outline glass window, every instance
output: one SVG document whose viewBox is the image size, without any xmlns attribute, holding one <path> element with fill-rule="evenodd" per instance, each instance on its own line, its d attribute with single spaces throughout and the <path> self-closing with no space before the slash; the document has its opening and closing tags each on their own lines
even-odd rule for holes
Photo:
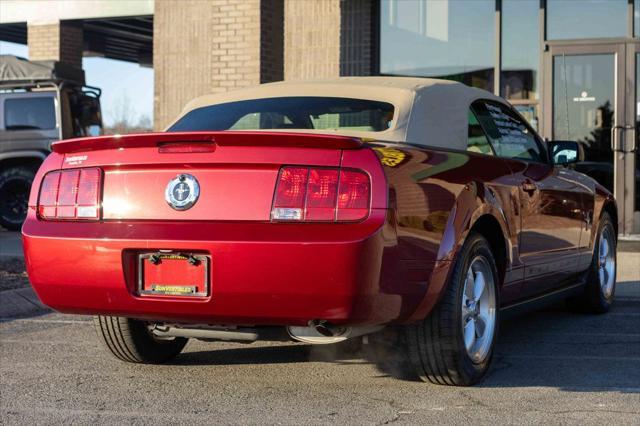
<svg viewBox="0 0 640 426">
<path fill-rule="evenodd" d="M 627 0 L 547 0 L 547 36 L 548 40 L 563 39 L 625 37 L 627 33 Z"/>
<path fill-rule="evenodd" d="M 640 106 L 640 54 L 636 53 L 635 58 L 636 73 L 635 77 L 636 99 L 635 97 L 636 113 L 635 134 L 636 152 L 634 180 L 635 188 L 634 227 L 634 233 L 640 233 Z"/>
<path fill-rule="evenodd" d="M 462 0 L 450 1 L 428 0 L 380 0 L 380 70 L 382 74 L 389 74 L 444 78 L 459 81 L 469 85 L 493 91 L 493 79 L 495 56 L 495 0 Z"/>
<path fill-rule="evenodd" d="M 633 36 L 636 37 L 640 37 L 640 0 L 633 0 Z"/>
<path fill-rule="evenodd" d="M 585 161 L 599 163 L 603 166 L 613 163 L 613 153 L 611 149 L 611 129 L 614 124 L 616 87 L 615 82 L 616 58 L 614 54 L 583 54 L 579 55 L 559 55 L 553 57 L 553 138 L 557 140 L 575 140 L 581 143 L 584 149 Z M 598 175 L 597 180 L 609 188 L 613 189 L 613 176 L 611 172 L 606 177 Z"/>
<path fill-rule="evenodd" d="M 171 127 L 169 131 L 209 131 L 236 129 L 252 130 L 271 129 L 325 129 L 336 130 L 343 129 L 374 132 L 384 131 L 391 126 L 395 109 L 390 103 L 368 100 L 326 97 L 282 97 L 241 101 L 202 107 L 189 112 Z"/>
<path fill-rule="evenodd" d="M 31 97 L 6 99 L 4 105 L 4 118 L 6 130 L 47 130 L 56 128 L 56 121 L 54 101 L 53 97 Z"/>
<path fill-rule="evenodd" d="M 640 0 L 634 0 L 634 20 L 633 18 L 634 32 L 633 30 L 634 37 L 640 37 Z"/>
<path fill-rule="evenodd" d="M 538 87 L 539 51 L 539 0 L 502 0 L 502 40 L 501 96 L 507 99 L 522 100 L 538 100 Z"/>
<path fill-rule="evenodd" d="M 468 136 L 467 151 L 475 152 L 493 156 L 493 150 L 483 129 L 472 110 L 468 110 Z"/>
<path fill-rule="evenodd" d="M 495 103 L 483 102 L 475 102 L 472 107 L 477 116 L 479 121 L 489 136 L 497 156 L 525 160 L 540 162 L 545 162 L 545 158 L 536 136 L 519 117 L 516 113 L 506 106 Z"/>
</svg>

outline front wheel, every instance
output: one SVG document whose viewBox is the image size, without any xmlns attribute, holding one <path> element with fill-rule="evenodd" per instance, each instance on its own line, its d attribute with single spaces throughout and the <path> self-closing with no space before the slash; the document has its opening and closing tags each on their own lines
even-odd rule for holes
<svg viewBox="0 0 640 426">
<path fill-rule="evenodd" d="M 182 350 L 189 339 L 178 337 L 171 339 L 159 339 L 153 336 L 144 321 L 120 317 L 104 316 L 96 316 L 93 321 L 99 338 L 116 358 L 126 362 L 153 364 L 165 363 L 175 358 Z"/>
<path fill-rule="evenodd" d="M 464 245 L 454 267 L 449 285 L 439 304 L 425 320 L 417 324 L 406 327 L 404 342 L 410 357 L 413 370 L 419 378 L 436 384 L 466 386 L 476 383 L 485 375 L 489 368 L 498 331 L 499 309 L 498 277 L 495 259 L 487 240 L 479 234 L 471 234 Z"/>
</svg>

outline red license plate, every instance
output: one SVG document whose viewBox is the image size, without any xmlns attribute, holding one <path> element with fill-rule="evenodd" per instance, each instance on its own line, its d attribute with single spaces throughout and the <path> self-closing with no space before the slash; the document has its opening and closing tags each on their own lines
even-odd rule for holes
<svg viewBox="0 0 640 426">
<path fill-rule="evenodd" d="M 170 253 L 160 252 L 156 253 L 147 253 L 139 255 L 138 291 L 142 295 L 171 296 L 204 297 L 209 296 L 209 260 L 208 256 L 196 254 Z"/>
</svg>

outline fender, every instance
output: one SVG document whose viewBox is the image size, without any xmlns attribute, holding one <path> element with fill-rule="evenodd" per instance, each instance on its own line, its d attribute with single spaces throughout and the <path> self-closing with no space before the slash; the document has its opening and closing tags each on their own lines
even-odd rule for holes
<svg viewBox="0 0 640 426">
<path fill-rule="evenodd" d="M 590 237 L 589 245 L 591 253 L 593 253 L 599 222 L 605 210 L 612 208 L 615 213 L 615 217 L 612 217 L 617 234 L 620 224 L 620 218 L 618 214 L 618 206 L 613 194 L 600 184 L 596 183 L 594 190 L 594 207 L 593 216 L 590 225 Z"/>
<path fill-rule="evenodd" d="M 472 182 L 465 186 L 464 190 L 458 197 L 449 216 L 436 261 L 453 261 L 460 250 L 470 231 L 480 218 L 486 215 L 490 216 L 497 221 L 502 231 L 503 239 L 508 262 L 511 263 L 512 258 L 512 246 L 510 237 L 515 236 L 515 231 L 509 225 L 504 210 L 497 199 L 493 190 L 482 183 Z"/>
<path fill-rule="evenodd" d="M 447 285 L 456 260 L 468 235 L 481 218 L 489 216 L 495 220 L 501 228 L 502 238 L 506 255 L 505 263 L 506 269 L 512 262 L 512 245 L 509 238 L 515 234 L 515 230 L 510 229 L 505 213 L 497 198 L 493 189 L 479 182 L 470 182 L 459 195 L 449 215 L 438 252 L 437 260 L 434 267 L 427 293 L 418 307 L 410 317 L 407 322 L 419 321 L 425 318 L 437 304 L 441 298 Z"/>
</svg>

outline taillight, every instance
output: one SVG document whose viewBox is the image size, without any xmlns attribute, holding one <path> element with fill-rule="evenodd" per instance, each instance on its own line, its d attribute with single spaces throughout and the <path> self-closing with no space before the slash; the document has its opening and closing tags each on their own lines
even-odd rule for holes
<svg viewBox="0 0 640 426">
<path fill-rule="evenodd" d="M 273 221 L 305 221 L 309 222 L 318 221 L 357 221 L 367 218 L 369 210 L 371 186 L 369 175 L 360 170 L 333 168 L 318 168 L 310 167 L 287 166 L 281 168 L 276 186 L 271 216 Z"/>
<path fill-rule="evenodd" d="M 100 189 L 102 173 L 99 168 L 84 168 L 50 172 L 44 178 L 41 184 L 37 211 L 40 218 L 51 220 L 57 219 L 66 220 L 95 220 L 99 218 Z"/>
<path fill-rule="evenodd" d="M 340 183 L 338 192 L 337 211 L 336 219 L 339 221 L 348 221 L 359 220 L 367 216 L 369 209 L 369 205 L 370 183 L 369 176 L 359 171 L 349 170 L 341 170 L 340 175 Z"/>
<path fill-rule="evenodd" d="M 335 219 L 335 212 L 338 186 L 339 172 L 335 169 L 310 169 L 307 188 L 305 211 L 305 220 L 310 221 L 331 221 Z"/>
<path fill-rule="evenodd" d="M 272 218 L 275 220 L 302 220 L 303 218 L 305 200 L 308 177 L 308 168 L 287 167 L 280 170 L 272 211 Z"/>
<path fill-rule="evenodd" d="M 41 218 L 54 218 L 56 215 L 56 207 L 60 177 L 60 172 L 51 172 L 45 176 L 42 182 L 40 190 L 38 208 L 38 213 Z"/>
</svg>

